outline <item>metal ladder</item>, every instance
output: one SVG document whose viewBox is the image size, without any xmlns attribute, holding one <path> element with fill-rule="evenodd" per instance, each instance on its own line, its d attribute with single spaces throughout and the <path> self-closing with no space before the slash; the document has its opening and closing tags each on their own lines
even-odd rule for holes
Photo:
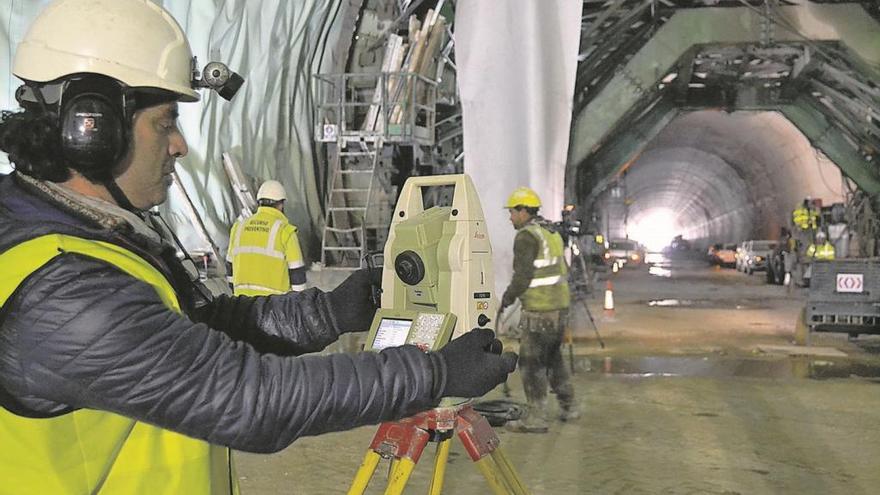
<svg viewBox="0 0 880 495">
<path fill-rule="evenodd" d="M 357 269 L 366 253 L 367 247 L 367 215 L 371 207 L 377 180 L 376 175 L 384 143 L 380 137 L 373 140 L 340 141 L 335 154 L 325 206 L 326 219 L 322 237 L 322 263 L 326 269 Z"/>
</svg>

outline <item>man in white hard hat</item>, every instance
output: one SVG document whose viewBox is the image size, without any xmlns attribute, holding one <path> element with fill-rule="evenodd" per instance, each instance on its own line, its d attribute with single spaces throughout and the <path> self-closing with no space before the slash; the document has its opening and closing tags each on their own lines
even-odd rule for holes
<svg viewBox="0 0 880 495">
<path fill-rule="evenodd" d="M 286 192 L 281 182 L 270 180 L 263 183 L 257 193 L 259 208 L 252 217 L 235 222 L 230 232 L 230 239 L 227 257 L 228 275 L 235 294 L 250 296 L 280 294 L 290 291 L 298 292 L 304 290 L 307 279 L 306 269 L 297 235 L 297 227 L 289 223 L 284 213 L 284 206 L 286 199 Z"/>
<path fill-rule="evenodd" d="M 827 237 L 824 231 L 820 230 L 815 234 L 815 242 L 810 244 L 807 249 L 806 254 L 807 258 L 811 260 L 834 260 L 836 254 L 834 245 L 828 241 Z"/>
<path fill-rule="evenodd" d="M 367 330 L 374 315 L 369 272 L 357 271 L 332 292 L 309 289 L 300 293 L 255 297 L 210 296 L 177 259 L 175 249 L 155 230 L 148 209 L 165 201 L 176 159 L 189 151 L 176 122 L 178 103 L 198 100 L 191 49 L 180 26 L 163 8 L 147 0 L 55 0 L 35 20 L 15 52 L 13 74 L 26 83 L 17 94 L 23 111 L 0 114 L 0 150 L 7 153 L 16 171 L 0 178 L 0 478 L 0 493 L 225 494 L 238 492 L 230 450 L 278 452 L 297 438 L 405 417 L 437 405 L 444 396 L 471 397 L 482 395 L 506 379 L 516 360 L 484 350 L 493 344 L 491 331 L 469 332 L 437 352 L 426 353 L 414 346 L 392 347 L 377 353 L 300 356 L 323 348 L 345 332 Z M 217 91 L 229 98 L 236 88 L 222 84 Z"/>
</svg>

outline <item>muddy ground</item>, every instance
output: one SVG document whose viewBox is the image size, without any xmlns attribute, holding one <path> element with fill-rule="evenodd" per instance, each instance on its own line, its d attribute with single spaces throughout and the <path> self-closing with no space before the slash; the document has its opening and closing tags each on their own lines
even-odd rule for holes
<svg viewBox="0 0 880 495">
<path fill-rule="evenodd" d="M 868 336 L 850 342 L 844 334 L 815 334 L 810 348 L 793 346 L 795 321 L 803 303 L 803 292 L 763 284 L 763 278 L 710 267 L 698 262 L 678 262 L 649 268 L 625 270 L 612 278 L 615 303 L 614 315 L 606 315 L 598 298 L 588 301 L 606 348 L 601 348 L 582 308 L 575 313 L 574 381 L 582 417 L 571 423 L 554 422 L 548 434 L 523 434 L 496 427 L 503 448 L 532 494 L 610 493 L 739 494 L 811 493 L 880 494 L 880 339 Z M 273 455 L 237 454 L 238 472 L 244 494 L 345 494 L 376 429 L 372 426 L 346 432 L 301 439 L 284 451 Z M 444 494 L 490 494 L 487 485 L 457 440 L 452 447 Z M 426 493 L 434 452 L 427 449 L 409 484 L 406 493 Z M 382 463 L 366 493 L 382 493 L 387 463 Z M 510 380 L 512 400 L 523 400 L 518 373 Z M 500 388 L 486 398 L 502 398 Z"/>
</svg>

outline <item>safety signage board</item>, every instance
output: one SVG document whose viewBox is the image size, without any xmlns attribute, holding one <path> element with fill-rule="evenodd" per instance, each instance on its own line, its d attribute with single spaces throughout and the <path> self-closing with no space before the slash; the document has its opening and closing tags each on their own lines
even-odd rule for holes
<svg viewBox="0 0 880 495">
<path fill-rule="evenodd" d="M 864 278 L 863 274 L 837 273 L 836 290 L 837 292 L 850 293 L 862 293 L 864 290 Z"/>
</svg>

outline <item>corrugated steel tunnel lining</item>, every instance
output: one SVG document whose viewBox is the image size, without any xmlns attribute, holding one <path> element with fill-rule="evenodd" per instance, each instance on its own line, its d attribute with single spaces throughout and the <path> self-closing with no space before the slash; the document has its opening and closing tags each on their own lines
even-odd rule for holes
<svg viewBox="0 0 880 495">
<path fill-rule="evenodd" d="M 780 227 L 786 225 L 791 210 L 806 196 L 821 198 L 826 204 L 842 200 L 842 179 L 837 167 L 814 149 L 802 134 L 781 114 L 773 112 L 741 112 L 699 111 L 683 115 L 674 120 L 652 141 L 629 167 L 622 179 L 629 205 L 625 217 L 631 234 L 647 219 L 656 225 L 655 213 L 660 210 L 671 210 L 678 231 L 668 233 L 667 240 L 680 233 L 700 247 L 716 242 L 734 242 L 752 238 L 777 238 Z M 623 218 L 609 218 L 609 234 L 613 236 L 616 222 L 619 235 L 623 233 Z M 601 201 L 607 204 L 610 194 Z"/>
</svg>

